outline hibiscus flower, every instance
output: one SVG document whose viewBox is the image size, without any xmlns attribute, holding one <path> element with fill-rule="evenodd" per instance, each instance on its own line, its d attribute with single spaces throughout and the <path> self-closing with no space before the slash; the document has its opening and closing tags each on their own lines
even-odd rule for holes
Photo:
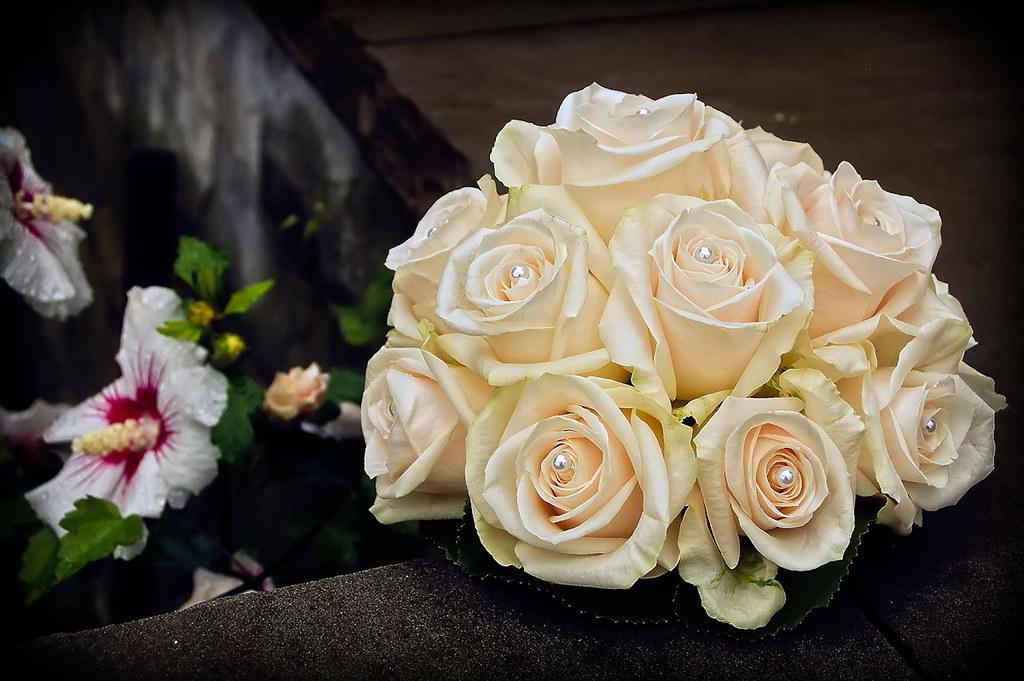
<svg viewBox="0 0 1024 681">
<path fill-rule="evenodd" d="M 242 550 L 232 555 L 231 567 L 232 574 L 217 573 L 204 568 L 197 568 L 193 575 L 193 591 L 189 599 L 177 609 L 182 610 L 202 602 L 208 601 L 233 591 L 245 583 L 241 577 L 254 578 L 262 574 L 264 570 L 262 565 Z M 264 576 L 259 585 L 260 591 L 272 591 L 275 586 L 272 578 Z"/>
<path fill-rule="evenodd" d="M 41 438 L 43 433 L 55 420 L 69 409 L 70 405 L 62 404 L 53 404 L 43 400 L 36 400 L 26 410 L 13 412 L 0 406 L 0 440 L 5 439 L 17 446 L 28 447 L 34 445 Z"/>
<path fill-rule="evenodd" d="M 54 195 L 51 186 L 38 176 L 31 162 L 30 153 L 21 134 L 12 128 L 0 128 L 0 274 L 39 314 L 60 319 L 76 314 L 92 302 L 92 292 L 78 258 L 78 245 L 86 234 L 73 223 L 90 218 L 93 206 L 76 200 Z"/>
<path fill-rule="evenodd" d="M 51 443 L 71 442 L 71 455 L 56 477 L 25 495 L 39 517 L 61 535 L 60 520 L 72 509 L 75 501 L 91 494 L 115 503 L 123 516 L 159 517 L 167 504 L 179 509 L 191 494 L 197 494 L 215 478 L 220 451 L 210 440 L 210 428 L 217 423 L 227 404 L 227 382 L 224 376 L 204 363 L 206 351 L 195 343 L 167 338 L 156 331 L 167 320 L 183 318 L 181 300 L 172 290 L 160 287 L 135 288 L 129 292 L 117 362 L 123 375 L 98 394 L 69 410 L 44 432 L 44 439 Z"/>
</svg>

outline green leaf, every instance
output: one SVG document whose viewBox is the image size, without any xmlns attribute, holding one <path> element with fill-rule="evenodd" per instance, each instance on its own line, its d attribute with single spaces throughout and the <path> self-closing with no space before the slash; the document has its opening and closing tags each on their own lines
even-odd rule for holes
<svg viewBox="0 0 1024 681">
<path fill-rule="evenodd" d="M 856 512 L 855 526 L 850 543 L 842 559 L 827 564 L 815 570 L 804 572 L 793 572 L 780 569 L 777 578 L 782 584 L 786 592 L 787 600 L 786 604 L 774 617 L 767 628 L 773 631 L 779 631 L 791 629 L 796 626 L 814 609 L 828 605 L 848 573 L 859 548 L 862 538 L 875 520 L 880 506 L 871 500 L 859 500 Z"/>
<path fill-rule="evenodd" d="M 246 312 L 261 298 L 270 291 L 274 284 L 274 279 L 269 279 L 252 284 L 234 292 L 231 296 L 224 310 L 224 315 L 241 314 Z"/>
<path fill-rule="evenodd" d="M 250 376 L 239 371 L 230 371 L 225 373 L 229 382 L 229 389 L 244 407 L 248 414 L 252 414 L 261 407 L 263 399 L 264 391 L 260 385 Z"/>
<path fill-rule="evenodd" d="M 295 214 L 289 214 L 280 224 L 280 230 L 286 230 L 290 229 L 299 223 L 299 217 Z"/>
<path fill-rule="evenodd" d="M 44 527 L 32 535 L 29 539 L 27 547 L 22 556 L 22 565 L 19 574 L 19 579 L 23 585 L 26 604 L 31 604 L 37 600 L 56 583 L 55 573 L 58 562 L 58 551 L 60 543 L 55 533 L 48 527 Z"/>
<path fill-rule="evenodd" d="M 359 303 L 351 306 L 331 305 L 332 309 L 337 319 L 345 343 L 356 346 L 367 345 L 381 339 L 387 330 L 387 316 L 393 294 L 391 284 L 393 273 L 384 267 L 377 271 L 367 287 Z"/>
<path fill-rule="evenodd" d="M 655 622 L 680 620 L 701 630 L 716 631 L 736 638 L 755 639 L 795 627 L 814 609 L 828 604 L 849 570 L 862 538 L 877 514 L 879 507 L 870 500 L 859 500 L 857 508 L 857 519 L 850 545 L 843 559 L 809 572 L 791 572 L 779 570 L 777 578 L 785 588 L 787 601 L 766 627 L 751 631 L 743 631 L 709 618 L 703 610 L 695 588 L 683 583 L 676 571 L 651 579 L 642 579 L 629 590 L 612 590 L 556 585 L 532 577 L 521 570 L 498 565 L 480 543 L 469 509 L 461 520 L 441 521 L 420 521 L 420 533 L 440 548 L 470 576 L 520 585 L 545 593 L 574 610 L 600 618 L 630 622 Z"/>
<path fill-rule="evenodd" d="M 621 622 L 662 622 L 674 619 L 673 600 L 680 581 L 675 571 L 652 579 L 640 580 L 633 588 L 626 590 L 603 589 L 557 585 L 532 577 L 522 570 L 498 565 L 480 543 L 467 503 L 467 510 L 462 520 L 440 521 L 419 521 L 421 533 L 440 548 L 470 576 L 509 583 L 543 593 L 573 610 L 596 617 Z"/>
<path fill-rule="evenodd" d="M 158 332 L 171 338 L 195 342 L 199 342 L 204 332 L 203 327 L 188 320 L 182 319 L 173 319 L 165 322 L 162 326 L 158 328 Z"/>
<path fill-rule="evenodd" d="M 703 610 L 696 589 L 684 584 L 678 591 L 675 606 L 679 619 L 697 629 L 718 632 L 739 639 L 755 639 L 776 634 L 794 628 L 815 609 L 827 605 L 839 589 L 856 555 L 862 538 L 874 521 L 881 505 L 870 499 L 858 499 L 855 525 L 849 546 L 842 559 L 829 563 L 811 571 L 796 572 L 779 569 L 775 579 L 783 586 L 786 596 L 786 603 L 763 628 L 747 631 L 743 631 L 710 619 Z"/>
<path fill-rule="evenodd" d="M 303 231 L 302 235 L 302 239 L 307 239 L 315 234 L 319 229 L 319 222 L 314 218 L 310 218 L 305 222 Z"/>
<path fill-rule="evenodd" d="M 179 514 L 165 514 L 151 533 L 155 539 L 156 557 L 156 564 L 161 566 L 179 568 L 190 572 L 199 567 L 206 567 L 213 565 L 218 555 L 217 548 L 213 541 L 178 519 Z"/>
<path fill-rule="evenodd" d="M 223 252 L 194 237 L 182 236 L 179 241 L 178 255 L 174 265 L 174 273 L 188 284 L 205 300 L 215 302 L 220 298 L 223 285 L 223 276 L 230 263 L 228 256 Z"/>
<path fill-rule="evenodd" d="M 337 404 L 344 402 L 353 402 L 358 404 L 361 400 L 364 387 L 365 377 L 363 373 L 347 368 L 336 368 L 329 371 L 329 381 L 326 396 L 328 401 Z"/>
<path fill-rule="evenodd" d="M 357 546 L 359 539 L 359 534 L 355 527 L 355 521 L 349 512 L 347 516 L 337 517 L 318 532 L 313 541 L 314 549 L 326 556 L 342 567 L 351 569 L 358 564 L 359 556 Z"/>
<path fill-rule="evenodd" d="M 263 392 L 259 385 L 249 376 L 238 372 L 227 373 L 229 382 L 228 403 L 221 418 L 211 431 L 211 441 L 220 448 L 223 460 L 229 465 L 235 466 L 244 462 L 254 439 L 254 432 L 250 417 L 262 404 Z"/>
<path fill-rule="evenodd" d="M 12 535 L 16 527 L 35 523 L 37 518 L 27 499 L 22 495 L 0 501 L 0 538 L 6 538 Z"/>
<path fill-rule="evenodd" d="M 89 496 L 75 502 L 75 508 L 63 517 L 59 525 L 68 532 L 60 540 L 55 575 L 58 582 L 65 579 L 78 571 L 88 563 L 111 555 L 118 546 L 131 546 L 145 537 L 145 526 L 140 516 L 134 515 L 122 518 L 116 505 L 104 499 Z"/>
</svg>

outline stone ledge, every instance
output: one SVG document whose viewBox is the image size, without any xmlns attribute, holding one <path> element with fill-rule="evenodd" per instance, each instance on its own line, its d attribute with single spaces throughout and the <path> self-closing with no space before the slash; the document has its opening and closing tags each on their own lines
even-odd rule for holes
<svg viewBox="0 0 1024 681">
<path fill-rule="evenodd" d="M 841 594 L 830 608 L 814 613 L 799 629 L 765 641 L 747 642 L 696 632 L 681 625 L 620 625 L 576 615 L 542 595 L 513 586 L 470 579 L 455 566 L 440 560 L 419 560 L 262 593 L 245 594 L 204 603 L 184 611 L 73 634 L 58 634 L 35 641 L 15 651 L 15 678 L 109 679 L 310 678 L 521 678 L 598 679 L 761 678 L 774 669 L 790 678 L 915 678 L 914 672 L 874 627 Z"/>
</svg>

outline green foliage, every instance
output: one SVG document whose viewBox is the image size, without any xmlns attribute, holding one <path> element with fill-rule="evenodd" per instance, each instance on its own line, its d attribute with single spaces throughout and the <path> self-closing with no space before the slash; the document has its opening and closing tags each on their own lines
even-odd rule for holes
<svg viewBox="0 0 1024 681">
<path fill-rule="evenodd" d="M 303 239 L 307 239 L 315 234 L 319 229 L 320 225 L 318 220 L 314 218 L 309 218 L 304 225 L 302 236 Z"/>
<path fill-rule="evenodd" d="M 190 572 L 195 569 L 212 565 L 218 556 L 217 547 L 211 539 L 201 534 L 181 520 L 181 514 L 164 514 L 152 532 L 153 537 L 152 541 L 155 545 L 156 564 L 165 567 L 176 567 Z"/>
<path fill-rule="evenodd" d="M 274 284 L 274 279 L 268 279 L 247 286 L 233 293 L 230 297 L 227 304 L 224 309 L 223 315 L 242 314 L 249 310 L 254 304 L 270 291 Z"/>
<path fill-rule="evenodd" d="M 531 577 L 522 570 L 498 565 L 479 541 L 469 508 L 461 520 L 437 521 L 420 521 L 419 526 L 421 534 L 441 549 L 470 576 L 522 585 L 547 594 L 574 610 L 600 618 L 629 622 L 682 621 L 700 630 L 716 631 L 737 638 L 754 639 L 791 629 L 801 622 L 813 609 L 827 605 L 838 590 L 856 555 L 861 539 L 877 515 L 878 505 L 868 500 L 858 502 L 856 523 L 850 545 L 842 559 L 808 572 L 779 571 L 778 578 L 785 588 L 788 600 L 765 628 L 744 632 L 709 618 L 701 606 L 696 589 L 683 582 L 675 571 L 653 579 L 642 579 L 629 590 L 612 590 L 556 585 Z"/>
<path fill-rule="evenodd" d="M 55 584 L 55 573 L 58 562 L 57 556 L 60 543 L 55 533 L 47 526 L 38 531 L 29 538 L 28 545 L 22 556 L 22 566 L 19 574 L 19 578 L 23 585 L 26 604 L 32 604 Z"/>
<path fill-rule="evenodd" d="M 815 570 L 804 572 L 795 572 L 780 570 L 777 579 L 782 583 L 787 595 L 787 603 L 772 619 L 767 628 L 769 633 L 791 629 L 795 627 L 814 609 L 825 606 L 830 602 L 848 573 L 859 548 L 862 538 L 875 520 L 879 509 L 878 505 L 869 500 L 859 502 L 856 512 L 855 526 L 850 543 L 842 559 L 826 564 Z"/>
<path fill-rule="evenodd" d="M 220 448 L 223 460 L 229 465 L 236 466 L 246 461 L 254 436 L 251 417 L 259 408 L 262 402 L 263 390 L 251 377 L 240 372 L 227 372 L 229 382 L 228 403 L 221 418 L 211 431 L 211 441 Z"/>
<path fill-rule="evenodd" d="M 4 539 L 13 535 L 16 528 L 34 523 L 36 519 L 35 513 L 24 496 L 20 496 L 0 501 L 0 539 Z"/>
<path fill-rule="evenodd" d="M 331 514 L 328 520 L 317 529 L 317 524 L 322 522 L 318 513 L 312 512 L 301 512 L 289 519 L 288 526 L 288 533 L 294 540 L 310 532 L 314 532 L 311 543 L 314 550 L 329 559 L 341 569 L 352 569 L 359 564 L 358 542 L 360 537 L 358 519 L 355 505 L 350 502 L 338 506 Z"/>
<path fill-rule="evenodd" d="M 365 377 L 363 373 L 347 368 L 335 368 L 329 371 L 329 382 L 326 396 L 328 401 L 337 404 L 345 401 L 359 403 L 361 399 L 364 388 Z"/>
<path fill-rule="evenodd" d="M 647 622 L 674 620 L 673 599 L 680 580 L 675 572 L 651 579 L 641 580 L 630 590 L 615 590 L 557 585 L 533 577 L 519 569 L 501 566 L 496 563 L 480 542 L 467 504 L 467 510 L 462 520 L 438 521 L 420 521 L 420 532 L 440 548 L 469 575 L 481 579 L 503 581 L 544 593 L 577 612 L 619 622 Z"/>
<path fill-rule="evenodd" d="M 337 319 L 345 343 L 356 346 L 368 345 L 381 339 L 387 330 L 387 316 L 393 294 L 391 284 L 393 273 L 382 266 L 374 275 L 367 287 L 361 300 L 356 305 L 348 306 L 332 305 L 332 309 Z"/>
<path fill-rule="evenodd" d="M 77 572 L 90 562 L 110 556 L 118 546 L 130 546 L 145 538 L 145 524 L 139 515 L 132 515 L 123 518 L 115 504 L 106 500 L 90 496 L 75 502 L 74 508 L 63 517 L 60 524 L 67 532 L 60 540 L 49 527 L 44 527 L 32 535 L 22 556 L 22 565 L 19 576 L 24 588 L 26 603 L 32 603 L 54 586 Z"/>
<path fill-rule="evenodd" d="M 179 241 L 178 255 L 174 265 L 174 273 L 196 291 L 202 299 L 213 302 L 219 299 L 223 290 L 223 277 L 230 263 L 228 256 L 223 252 L 194 237 L 182 236 Z"/>
<path fill-rule="evenodd" d="M 763 628 L 749 631 L 742 631 L 708 618 L 700 604 L 696 589 L 684 584 L 679 590 L 676 600 L 676 612 L 680 620 L 698 629 L 719 632 L 735 638 L 754 639 L 772 635 L 792 629 L 802 622 L 814 609 L 825 606 L 831 601 L 847 574 L 858 551 L 861 540 L 874 521 L 879 510 L 879 504 L 870 499 L 860 499 L 857 504 L 855 525 L 850 543 L 842 559 L 828 563 L 814 570 L 805 572 L 795 572 L 780 569 L 775 579 L 782 584 L 786 594 L 786 603 Z"/>
<path fill-rule="evenodd" d="M 158 330 L 161 334 L 171 338 L 189 341 L 198 343 L 202 337 L 205 329 L 201 326 L 191 321 L 184 319 L 172 319 L 166 321 Z"/>
<path fill-rule="evenodd" d="M 60 539 L 60 548 L 57 553 L 58 562 L 55 573 L 58 582 L 74 574 L 88 563 L 111 555 L 118 546 L 129 546 L 143 539 L 145 535 L 145 526 L 140 516 L 134 515 L 122 518 L 116 505 L 106 500 L 90 496 L 75 502 L 75 508 L 63 517 L 59 524 L 68 532 Z"/>
</svg>

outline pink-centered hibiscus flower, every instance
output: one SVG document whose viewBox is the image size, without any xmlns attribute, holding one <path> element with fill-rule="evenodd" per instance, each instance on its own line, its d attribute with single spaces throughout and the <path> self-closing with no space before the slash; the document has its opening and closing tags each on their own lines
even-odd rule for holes
<svg viewBox="0 0 1024 681">
<path fill-rule="evenodd" d="M 210 428 L 217 423 L 227 404 L 227 382 L 224 376 L 204 363 L 207 351 L 193 343 L 167 338 L 156 331 L 166 320 L 182 318 L 181 300 L 172 290 L 159 287 L 133 288 L 129 293 L 117 362 L 123 375 L 99 393 L 65 413 L 43 435 L 49 443 L 71 442 L 71 455 L 56 477 L 25 495 L 39 517 L 61 535 L 59 522 L 77 500 L 91 494 L 115 503 L 123 515 L 160 516 L 166 504 L 179 509 L 191 494 L 197 494 L 215 478 L 220 451 L 210 440 Z"/>
<path fill-rule="evenodd" d="M 92 206 L 76 200 L 54 195 L 51 186 L 37 174 L 32 164 L 29 151 L 21 134 L 12 128 L 0 128 L 0 274 L 39 314 L 60 319 L 76 314 L 92 302 L 92 293 L 78 257 L 78 246 L 86 234 L 74 224 L 91 216 Z"/>
</svg>

